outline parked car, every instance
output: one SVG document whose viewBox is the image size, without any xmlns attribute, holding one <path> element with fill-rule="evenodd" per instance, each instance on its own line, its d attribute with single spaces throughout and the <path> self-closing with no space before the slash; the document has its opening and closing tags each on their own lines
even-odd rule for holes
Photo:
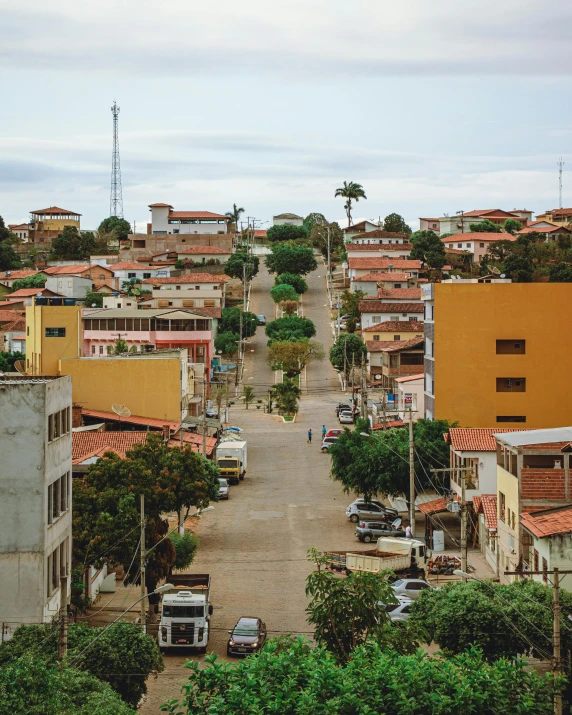
<svg viewBox="0 0 572 715">
<path fill-rule="evenodd" d="M 219 499 L 228 499 L 230 491 L 229 486 L 227 479 L 223 478 L 219 478 L 219 494 L 218 492 Z"/>
<path fill-rule="evenodd" d="M 383 536 L 398 537 L 405 537 L 405 532 L 401 527 L 402 519 L 399 517 L 390 523 L 380 521 L 366 522 L 358 522 L 355 534 L 360 541 L 367 543 L 374 541 Z"/>
<path fill-rule="evenodd" d="M 339 437 L 342 433 L 343 435 L 343 429 L 331 429 L 326 432 L 325 438 L 334 437 Z"/>
<path fill-rule="evenodd" d="M 392 622 L 404 622 L 408 620 L 413 602 L 411 599 L 403 597 L 398 597 L 398 604 L 387 604 L 385 607 L 389 615 Z"/>
<path fill-rule="evenodd" d="M 423 591 L 434 588 L 432 586 L 422 579 L 397 579 L 392 585 L 396 596 L 410 599 L 411 600 L 417 600 Z"/>
<path fill-rule="evenodd" d="M 261 619 L 253 617 L 241 617 L 238 621 L 233 630 L 229 630 L 230 637 L 227 644 L 227 655 L 241 655 L 245 656 L 260 650 L 264 644 L 266 639 L 266 625 Z"/>
<path fill-rule="evenodd" d="M 266 319 L 264 315 L 258 315 L 257 318 L 258 325 L 266 325 Z"/>
<path fill-rule="evenodd" d="M 342 424 L 353 424 L 354 422 L 354 417 L 353 413 L 349 410 L 345 410 L 347 411 L 341 411 L 338 416 L 339 422 Z"/>
<path fill-rule="evenodd" d="M 378 503 L 367 503 L 362 500 L 349 505 L 346 509 L 346 515 L 353 523 L 357 523 L 361 521 L 379 521 L 392 522 L 399 515 L 392 509 L 390 509 Z"/>
<path fill-rule="evenodd" d="M 400 516 L 398 511 L 391 507 L 385 505 L 381 500 L 377 499 L 371 499 L 366 503 L 375 505 L 380 507 L 387 514 L 390 521 L 392 521 Z M 357 497 L 352 504 L 361 504 L 366 502 L 364 497 Z"/>
<path fill-rule="evenodd" d="M 351 405 L 348 403 L 338 403 L 338 404 L 335 409 L 336 413 L 336 416 L 339 416 L 340 411 L 346 410 L 350 410 L 351 412 Z"/>
<path fill-rule="evenodd" d="M 337 438 L 338 437 L 326 437 L 322 442 L 321 447 L 321 451 L 323 452 L 327 452 L 331 445 L 336 442 Z"/>
<path fill-rule="evenodd" d="M 212 408 L 207 408 L 206 411 L 206 416 L 207 418 L 216 419 L 218 418 L 218 413 L 216 409 Z"/>
</svg>

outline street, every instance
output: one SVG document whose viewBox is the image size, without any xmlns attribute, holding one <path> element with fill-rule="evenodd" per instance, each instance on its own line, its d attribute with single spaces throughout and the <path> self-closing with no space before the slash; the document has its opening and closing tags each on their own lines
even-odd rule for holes
<svg viewBox="0 0 572 715">
<path fill-rule="evenodd" d="M 256 399 L 265 400 L 275 376 L 266 363 L 266 338 L 262 326 L 246 348 L 244 384 L 254 386 L 256 398 L 247 411 L 239 401 L 231 409 L 230 422 L 243 428 L 248 445 L 248 468 L 245 480 L 231 489 L 230 499 L 215 505 L 214 510 L 201 517 L 197 530 L 200 541 L 199 551 L 190 571 L 211 573 L 213 613 L 209 649 L 225 660 L 228 631 L 241 616 L 258 616 L 266 622 L 269 637 L 290 633 L 311 635 L 305 616 L 306 599 L 304 591 L 306 576 L 312 569 L 305 556 L 311 546 L 321 550 L 350 548 L 356 544 L 353 525 L 345 518 L 345 508 L 353 499 L 329 478 L 329 456 L 320 452 L 321 428 L 338 426 L 334 408 L 340 396 L 338 379 L 327 358 L 308 367 L 306 383 L 296 423 L 284 423 L 278 415 L 268 415 L 256 407 Z M 156 714 L 165 699 L 177 697 L 185 674 L 182 666 L 190 659 L 204 658 L 193 653 L 175 651 L 165 654 L 165 672 L 150 681 L 147 699 L 140 711 L 146 715 Z M 320 261 L 318 270 L 308 277 L 309 290 L 303 297 L 303 313 L 316 323 L 317 338 L 328 352 L 333 340 L 329 321 L 324 266 Z M 268 292 L 274 282 L 261 261 L 260 273 L 253 281 L 251 311 L 273 320 L 274 306 Z M 311 427 L 314 434 L 313 444 L 307 444 L 307 430 Z"/>
</svg>

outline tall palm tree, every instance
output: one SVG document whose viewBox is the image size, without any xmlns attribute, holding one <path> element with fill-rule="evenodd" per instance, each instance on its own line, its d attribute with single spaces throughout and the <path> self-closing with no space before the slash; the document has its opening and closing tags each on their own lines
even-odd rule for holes
<svg viewBox="0 0 572 715">
<path fill-rule="evenodd" d="M 352 200 L 358 202 L 360 198 L 367 199 L 365 192 L 361 184 L 356 183 L 352 181 L 347 182 L 343 181 L 343 186 L 335 190 L 335 197 L 341 196 L 347 200 L 344 206 L 348 220 L 348 226 L 352 225 L 351 220 Z"/>
<path fill-rule="evenodd" d="M 245 209 L 241 207 L 239 209 L 234 202 L 232 211 L 226 212 L 225 215 L 227 217 L 235 224 L 236 228 L 236 232 L 238 233 L 238 224 L 241 214 L 244 213 Z"/>
</svg>

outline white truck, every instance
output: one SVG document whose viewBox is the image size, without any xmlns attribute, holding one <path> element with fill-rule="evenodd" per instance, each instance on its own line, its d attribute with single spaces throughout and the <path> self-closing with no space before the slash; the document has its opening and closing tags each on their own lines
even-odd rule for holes
<svg viewBox="0 0 572 715">
<path fill-rule="evenodd" d="M 431 554 L 424 541 L 412 539 L 388 537 L 379 537 L 375 549 L 362 551 L 330 551 L 325 554 L 329 559 L 331 567 L 336 570 L 343 570 L 348 574 L 354 571 L 364 571 L 372 573 L 378 573 L 384 570 L 390 570 L 401 576 L 407 575 L 424 578 L 427 568 L 428 561 Z"/>
<path fill-rule="evenodd" d="M 237 484 L 245 477 L 247 465 L 247 445 L 246 441 L 224 441 L 219 443 L 216 449 L 216 462 L 220 472 L 220 476 L 227 479 L 232 484 Z"/>
<path fill-rule="evenodd" d="M 173 584 L 173 589 L 163 594 L 161 604 L 161 614 L 158 635 L 158 644 L 161 650 L 173 647 L 179 647 L 199 649 L 200 652 L 206 652 L 209 636 L 210 617 L 213 609 L 209 600 L 210 592 L 210 574 L 182 574 L 174 576 L 168 580 Z"/>
</svg>

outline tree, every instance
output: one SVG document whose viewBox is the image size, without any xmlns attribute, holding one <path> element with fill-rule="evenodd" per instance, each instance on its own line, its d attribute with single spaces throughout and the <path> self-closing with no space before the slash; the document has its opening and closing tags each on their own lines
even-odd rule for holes
<svg viewBox="0 0 572 715">
<path fill-rule="evenodd" d="M 81 233 L 75 226 L 66 226 L 60 234 L 54 238 L 50 255 L 53 259 L 70 260 L 81 260 L 89 258 L 95 249 L 95 238 L 91 232 Z"/>
<path fill-rule="evenodd" d="M 102 293 L 98 293 L 94 291 L 88 291 L 84 299 L 84 305 L 87 307 L 94 307 L 103 308 L 103 297 L 104 297 Z"/>
<path fill-rule="evenodd" d="M 19 257 L 15 252 L 12 246 L 5 242 L 0 244 L 0 270 L 3 271 L 16 269 L 21 267 L 22 263 Z"/>
<path fill-rule="evenodd" d="M 267 358 L 267 362 L 273 370 L 281 370 L 290 378 L 300 374 L 307 364 L 314 360 L 323 360 L 325 356 L 324 348 L 320 342 L 313 340 L 305 340 L 298 342 L 272 342 L 268 349 Z"/>
<path fill-rule="evenodd" d="M 291 285 L 299 295 L 305 293 L 308 289 L 308 285 L 305 279 L 300 275 L 289 273 L 284 273 L 275 277 L 275 285 L 279 285 L 284 284 Z"/>
<path fill-rule="evenodd" d="M 292 414 L 297 411 L 298 401 L 301 395 L 301 391 L 290 379 L 286 379 L 284 382 L 275 384 L 271 389 L 271 396 L 280 412 L 284 414 Z"/>
<path fill-rule="evenodd" d="M 0 216 L 0 243 L 9 240 L 12 235 L 13 235 L 6 225 L 2 216 Z"/>
<path fill-rule="evenodd" d="M 127 342 L 122 338 L 118 338 L 114 344 L 113 351 L 113 355 L 119 355 L 127 353 L 129 349 Z"/>
<path fill-rule="evenodd" d="M 175 548 L 176 556 L 171 568 L 173 570 L 182 570 L 188 568 L 192 563 L 198 549 L 199 544 L 199 540 L 197 536 L 189 532 L 181 534 L 174 531 L 168 534 Z"/>
<path fill-rule="evenodd" d="M 336 340 L 329 353 L 330 362 L 338 372 L 343 372 L 347 379 L 352 365 L 361 365 L 366 359 L 367 353 L 367 349 L 364 342 L 358 335 L 352 334 L 340 335 Z"/>
<path fill-rule="evenodd" d="M 254 388 L 249 385 L 243 385 L 243 396 L 245 404 L 246 409 L 248 409 L 249 405 L 254 399 Z"/>
<path fill-rule="evenodd" d="M 376 431 L 366 436 L 362 435 L 364 425 L 358 424 L 353 431 L 346 430 L 329 449 L 331 460 L 331 476 L 336 481 L 340 481 L 346 493 L 353 491 L 368 498 L 381 494 L 396 495 L 409 492 L 409 436 L 407 430 L 400 428 Z M 447 446 L 442 436 L 452 425 L 445 420 L 430 420 L 420 419 L 413 425 L 414 443 L 416 447 L 414 464 L 416 483 L 420 488 L 431 487 L 429 468 L 446 468 L 449 458 Z"/>
<path fill-rule="evenodd" d="M 270 295 L 274 303 L 279 303 L 283 301 L 299 301 L 298 294 L 292 285 L 285 284 L 280 284 L 274 286 L 270 291 Z"/>
<path fill-rule="evenodd" d="M 232 210 L 225 213 L 225 216 L 229 218 L 231 222 L 235 224 L 235 231 L 238 231 L 238 227 L 240 216 L 244 213 L 245 209 L 241 207 L 239 208 L 236 203 L 233 203 L 233 207 Z"/>
<path fill-rule="evenodd" d="M 502 231 L 501 227 L 487 219 L 476 223 L 469 224 L 470 231 L 474 232 L 501 233 Z"/>
<path fill-rule="evenodd" d="M 115 216 L 110 216 L 101 222 L 98 228 L 98 234 L 113 234 L 117 240 L 122 241 L 127 240 L 128 236 L 133 233 L 129 222 L 122 218 Z"/>
<path fill-rule="evenodd" d="M 504 273 L 515 282 L 533 282 L 533 265 L 530 259 L 526 256 L 513 253 L 504 260 Z"/>
<path fill-rule="evenodd" d="M 561 685 L 549 675 L 540 675 L 525 668 L 525 662 L 498 661 L 489 665 L 475 649 L 448 660 L 419 651 L 410 655 L 400 655 L 371 642 L 355 649 L 349 662 L 340 663 L 322 646 L 313 647 L 301 638 L 271 639 L 259 654 L 235 664 L 220 662 L 215 654 L 206 657 L 204 663 L 194 662 L 188 665 L 189 674 L 180 699 L 170 701 L 160 708 L 171 715 L 235 715 L 245 713 L 299 715 L 315 714 L 342 715 L 366 714 L 401 715 L 468 713 L 472 715 L 552 715 L 554 695 Z"/>
<path fill-rule="evenodd" d="M 293 315 L 297 311 L 299 307 L 299 303 L 297 298 L 297 300 L 289 300 L 281 301 L 278 306 L 282 312 L 289 316 Z"/>
<path fill-rule="evenodd" d="M 296 241 L 300 239 L 306 239 L 308 235 L 304 226 L 298 226 L 290 224 L 281 224 L 270 227 L 267 231 L 267 237 L 269 241 L 273 242 Z"/>
<path fill-rule="evenodd" d="M 10 372 L 15 370 L 14 366 L 15 362 L 21 360 L 25 360 L 25 355 L 20 352 L 0 352 L 0 371 L 5 372 Z"/>
<path fill-rule="evenodd" d="M 237 251 L 228 259 L 224 266 L 225 274 L 232 278 L 236 278 L 243 281 L 245 277 L 247 281 L 251 281 L 258 273 L 259 269 L 259 258 L 250 254 L 245 251 Z"/>
<path fill-rule="evenodd" d="M 320 249 L 322 255 L 327 256 L 329 242 L 330 255 L 339 254 L 342 252 L 344 245 L 344 235 L 338 223 L 333 221 L 333 223 L 319 224 L 314 227 L 310 234 L 310 241 L 313 246 Z"/>
<path fill-rule="evenodd" d="M 240 341 L 240 335 L 231 331 L 227 331 L 222 333 L 218 333 L 214 343 L 216 352 L 222 351 L 220 352 L 226 356 L 233 356 L 237 354 L 238 350 L 238 344 Z"/>
<path fill-rule="evenodd" d="M 239 308 L 223 308 L 219 330 L 222 332 L 232 332 L 243 338 L 249 338 L 255 335 L 258 324 L 256 314 L 247 311 L 243 311 Z M 242 313 L 242 336 L 240 335 L 241 315 Z"/>
<path fill-rule="evenodd" d="M 306 236 L 310 236 L 312 230 L 315 226 L 326 225 L 328 223 L 324 215 L 318 212 L 314 212 L 307 215 L 303 222 L 303 226 L 306 232 Z"/>
<path fill-rule="evenodd" d="M 359 202 L 360 197 L 367 201 L 367 198 L 362 185 L 352 181 L 344 181 L 343 186 L 336 189 L 334 196 L 337 197 L 342 197 L 345 201 L 344 208 L 346 212 L 348 222 L 348 226 L 352 226 L 351 210 L 352 212 L 352 201 Z"/>
<path fill-rule="evenodd" d="M 446 256 L 444 244 L 437 234 L 429 230 L 413 232 L 410 237 L 413 248 L 410 254 L 410 258 L 420 260 L 425 264 L 433 268 L 441 269 L 446 264 Z"/>
<path fill-rule="evenodd" d="M 512 235 L 516 234 L 518 231 L 522 230 L 522 223 L 515 219 L 510 218 L 505 221 L 504 226 L 504 230 L 508 233 Z"/>
<path fill-rule="evenodd" d="M 294 341 L 306 338 L 311 338 L 315 336 L 316 330 L 314 323 L 309 319 L 305 317 L 291 316 L 287 316 L 272 321 L 266 325 L 265 332 L 267 337 L 274 341 Z"/>
<path fill-rule="evenodd" d="M 568 265 L 563 262 L 557 264 L 550 267 L 549 280 L 551 282 L 572 282 L 572 266 Z"/>
<path fill-rule="evenodd" d="M 272 253 L 266 257 L 265 263 L 269 271 L 276 274 L 291 273 L 305 275 L 313 271 L 317 268 L 317 262 L 312 248 L 298 245 L 286 244 L 274 244 L 272 247 Z"/>
<path fill-rule="evenodd" d="M 400 233 L 408 236 L 411 235 L 412 231 L 411 227 L 406 223 L 402 216 L 396 213 L 392 213 L 385 217 L 383 227 L 384 231 Z"/>
<path fill-rule="evenodd" d="M 359 289 L 353 292 L 346 290 L 341 295 L 341 310 L 343 315 L 348 315 L 354 323 L 360 320 L 361 314 L 359 306 L 360 303 L 367 294 Z"/>
<path fill-rule="evenodd" d="M 45 275 L 39 274 L 34 274 L 21 279 L 14 280 L 12 286 L 12 291 L 16 291 L 21 289 L 36 288 L 44 288 L 47 278 Z"/>
</svg>

